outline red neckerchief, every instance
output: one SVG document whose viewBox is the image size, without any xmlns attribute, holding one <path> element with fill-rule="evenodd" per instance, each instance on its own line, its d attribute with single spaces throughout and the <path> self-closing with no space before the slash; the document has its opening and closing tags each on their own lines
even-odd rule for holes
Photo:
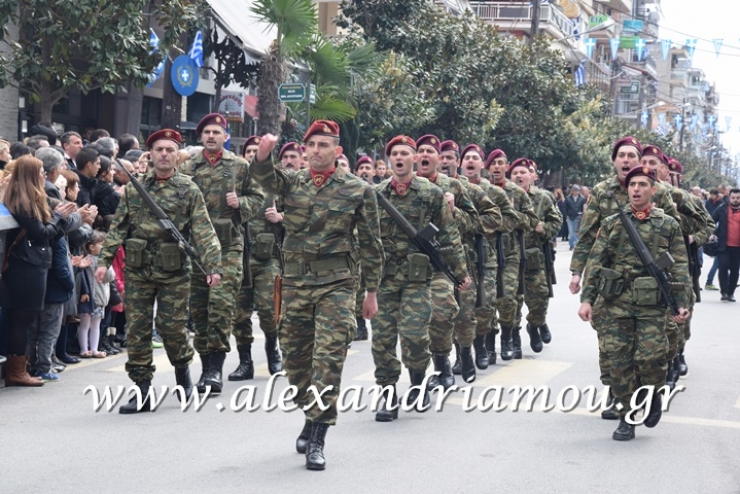
<svg viewBox="0 0 740 494">
<path fill-rule="evenodd" d="M 499 185 L 499 183 L 494 183 L 494 185 L 496 185 L 502 188 L 504 188 L 504 186 L 506 182 L 506 180 L 502 181 Z"/>
<path fill-rule="evenodd" d="M 204 151 L 204 155 L 206 159 L 212 167 L 216 165 L 223 155 L 223 151 L 220 151 L 214 155 L 209 154 L 207 151 Z"/>
<path fill-rule="evenodd" d="M 642 221 L 649 217 L 650 212 L 652 207 L 652 203 L 650 203 L 647 208 L 643 211 L 639 211 L 635 210 L 631 205 L 632 209 L 632 210 L 635 216 L 638 220 Z"/>
<path fill-rule="evenodd" d="M 477 185 L 481 184 L 480 183 L 481 178 L 479 177 L 474 179 L 469 177 L 468 179 L 470 183 Z"/>
<path fill-rule="evenodd" d="M 315 170 L 311 168 L 309 171 L 313 182 L 316 187 L 319 188 L 327 181 L 336 170 L 336 169 L 333 165 L 331 168 L 325 171 L 321 172 Z"/>
<path fill-rule="evenodd" d="M 155 174 L 155 179 L 157 182 L 157 183 L 161 184 L 167 181 L 174 176 L 174 171 L 172 174 L 167 177 L 157 177 Z"/>
<path fill-rule="evenodd" d="M 400 183 L 394 178 L 392 178 L 390 185 L 396 192 L 399 196 L 403 196 L 407 191 L 408 190 L 412 180 L 407 181 L 409 182 L 404 183 Z"/>
<path fill-rule="evenodd" d="M 618 181 L 621 186 L 626 189 L 627 187 L 624 181 L 623 180 L 618 178 Z"/>
<path fill-rule="evenodd" d="M 438 175 L 435 171 L 435 174 L 433 176 L 429 177 L 428 178 L 429 181 L 433 183 L 437 183 L 436 182 Z"/>
</svg>

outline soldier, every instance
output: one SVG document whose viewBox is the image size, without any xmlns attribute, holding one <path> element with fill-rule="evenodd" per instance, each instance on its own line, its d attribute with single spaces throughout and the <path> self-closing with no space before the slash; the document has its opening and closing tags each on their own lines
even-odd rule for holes
<svg viewBox="0 0 740 494">
<path fill-rule="evenodd" d="M 486 166 L 495 185 L 504 190 L 515 210 L 519 219 L 515 232 L 504 234 L 503 239 L 505 266 L 503 274 L 504 285 L 506 293 L 497 300 L 497 306 L 501 330 L 501 360 L 522 359 L 520 328 L 517 324 L 517 312 L 519 305 L 523 299 L 523 294 L 519 293 L 520 275 L 520 265 L 522 252 L 523 237 L 537 226 L 539 221 L 528 195 L 524 190 L 506 177 L 506 173 L 509 169 L 506 157 L 501 150 L 494 150 L 489 156 L 486 162 Z M 546 325 L 540 327 L 542 341 L 548 342 L 551 338 Z"/>
<path fill-rule="evenodd" d="M 434 370 L 440 373 L 437 379 L 432 379 L 430 385 L 435 386 L 441 382 L 446 389 L 454 385 L 454 377 L 449 359 L 454 335 L 454 321 L 457 317 L 460 309 L 454 295 L 455 287 L 444 273 L 435 271 L 432 276 L 431 288 L 432 294 L 432 319 L 428 329 Z M 432 134 L 420 137 L 415 143 L 418 157 L 417 176 L 425 178 L 442 189 L 461 239 L 470 232 L 480 231 L 480 221 L 478 213 L 461 182 L 437 171 L 440 153 L 440 139 Z M 474 382 L 476 375 L 475 366 L 472 354 L 472 341 L 460 349 L 463 381 Z"/>
<path fill-rule="evenodd" d="M 642 146 L 637 139 L 631 136 L 626 136 L 615 143 L 611 156 L 616 172 L 614 176 L 594 186 L 582 218 L 579 233 L 579 240 L 574 249 L 570 266 L 572 276 L 569 286 L 571 292 L 576 295 L 581 289 L 581 276 L 584 271 L 589 254 L 593 246 L 602 221 L 617 212 L 617 203 L 626 204 L 629 200 L 624 180 L 628 172 L 638 164 L 642 154 Z M 597 304 L 590 323 L 596 331 L 599 344 L 600 379 L 605 386 L 609 386 L 609 363 L 605 348 L 605 335 L 601 328 L 602 317 L 599 309 L 602 304 Z M 671 198 L 661 186 L 652 197 L 653 202 L 665 213 L 677 220 L 677 215 Z M 602 410 L 602 419 L 613 420 L 619 418 L 614 409 Z"/>
<path fill-rule="evenodd" d="M 664 386 L 668 363 L 668 342 L 665 332 L 666 308 L 657 282 L 640 260 L 618 215 L 611 215 L 603 221 L 587 263 L 584 288 L 578 313 L 583 321 L 592 321 L 594 307 L 601 305 L 602 320 L 600 324 L 606 337 L 605 351 L 611 363 L 609 367 L 611 391 L 615 398 L 620 422 L 612 437 L 616 440 L 626 441 L 635 438 L 634 425 L 627 422 L 625 415 L 634 413 L 630 401 L 638 386 L 652 388 L 653 396 L 644 422 L 647 427 L 654 427 L 661 418 L 662 401 L 657 389 Z M 671 317 L 677 324 L 686 321 L 691 313 L 687 310 L 689 282 L 686 252 L 679 223 L 650 203 L 657 190 L 655 172 L 646 166 L 637 166 L 627 173 L 625 179 L 630 203 L 624 208 L 637 232 L 655 258 L 669 252 L 676 261 L 667 269 L 672 279 L 671 288 L 677 303 L 678 315 Z"/>
<path fill-rule="evenodd" d="M 218 289 L 209 291 L 203 280 L 196 278 L 191 283 L 190 308 L 195 330 L 194 345 L 201 358 L 203 369 L 201 377 L 196 385 L 199 392 L 204 393 L 209 385 L 214 393 L 220 393 L 223 385 L 222 373 L 224 360 L 230 349 L 230 339 L 235 313 L 235 305 L 243 277 L 243 254 L 245 238 L 244 223 L 254 216 L 265 199 L 263 192 L 251 179 L 248 162 L 223 148 L 228 137 L 226 120 L 221 114 L 211 113 L 202 118 L 195 130 L 205 148 L 196 157 L 184 163 L 182 169 L 202 191 L 208 208 L 209 217 L 215 228 L 221 247 L 221 262 L 224 279 Z"/>
<path fill-rule="evenodd" d="M 260 139 L 260 136 L 250 136 L 245 142 L 243 149 L 243 156 L 246 161 L 250 162 L 257 151 Z"/>
<path fill-rule="evenodd" d="M 342 152 L 339 142 L 339 126 L 333 121 L 317 120 L 309 128 L 304 138 L 311 166 L 310 170 L 291 173 L 273 166 L 270 155 L 277 138 L 271 135 L 264 136 L 251 167 L 255 178 L 268 192 L 280 196 L 285 209 L 284 222 L 282 298 L 285 302 L 282 307 L 279 333 L 288 381 L 299 390 L 294 400 L 304 411 L 307 420 L 296 442 L 296 451 L 306 454 L 306 468 L 313 470 L 323 470 L 325 466 L 323 447 L 328 426 L 336 424 L 338 399 L 341 375 L 349 344 L 354 336 L 355 322 L 353 305 L 358 253 L 365 277 L 367 293 L 362 308 L 363 317 L 372 320 L 378 309 L 376 294 L 382 269 L 383 259 L 376 195 L 373 189 L 364 182 L 336 167 L 336 159 Z M 310 386 L 322 395 L 322 402 L 329 407 L 324 411 L 315 403 L 309 407 L 313 399 Z M 359 249 L 354 250 L 354 242 L 359 242 Z"/>
<path fill-rule="evenodd" d="M 295 142 L 287 142 L 280 150 L 277 158 L 280 162 L 283 169 L 292 171 L 296 171 L 300 169 L 304 154 L 302 146 Z"/>
<path fill-rule="evenodd" d="M 376 415 L 376 422 L 390 422 L 398 417 L 398 400 L 395 388 L 401 373 L 401 363 L 397 358 L 396 347 L 400 337 L 403 364 L 408 368 L 412 385 L 420 387 L 407 394 L 408 403 L 416 402 L 417 411 L 425 411 L 429 405 L 428 391 L 421 388 L 430 358 L 430 339 L 427 327 L 431 321 L 433 308 L 431 285 L 433 270 L 429 257 L 421 252 L 389 214 L 383 208 L 380 213 L 382 241 L 385 252 L 386 264 L 378 295 L 378 305 L 384 309 L 378 316 L 372 335 L 372 346 L 376 383 L 385 388 L 384 402 Z M 426 179 L 415 175 L 412 169 L 419 158 L 414 140 L 406 136 L 397 136 L 388 142 L 384 151 L 390 160 L 393 177 L 382 182 L 377 187 L 378 193 L 388 199 L 409 222 L 419 230 L 431 222 L 440 230 L 436 236 L 446 260 L 461 283 L 461 289 L 467 288 L 470 284 L 459 234 L 449 205 L 442 190 Z"/>
<path fill-rule="evenodd" d="M 126 244 L 125 286 L 127 309 L 127 342 L 128 358 L 126 370 L 146 398 L 139 409 L 135 398 L 119 408 L 119 413 L 129 414 L 152 410 L 148 392 L 155 369 L 152 353 L 152 321 L 155 301 L 157 305 L 156 327 L 163 340 L 170 363 L 175 367 L 176 383 L 184 388 L 185 399 L 189 399 L 193 387 L 188 370 L 194 352 L 189 344 L 186 330 L 188 297 L 191 279 L 190 259 L 183 254 L 168 232 L 164 230 L 133 185 L 129 183 L 125 186 L 126 192 L 119 204 L 101 253 L 95 275 L 101 282 L 120 245 Z M 153 158 L 153 170 L 144 177 L 142 184 L 159 206 L 166 212 L 176 228 L 185 236 L 193 240 L 203 266 L 208 274 L 204 281 L 210 289 L 217 287 L 221 279 L 220 253 L 218 239 L 208 216 L 205 202 L 200 190 L 189 178 L 176 170 L 180 133 L 169 129 L 164 129 L 152 134 L 146 142 Z"/>
<path fill-rule="evenodd" d="M 529 196 L 539 221 L 534 230 L 527 233 L 524 238 L 525 242 L 526 265 L 525 276 L 525 293 L 523 299 L 518 300 L 517 318 L 516 325 L 520 325 L 522 304 L 526 303 L 528 308 L 527 321 L 527 332 L 530 338 L 530 346 L 535 353 L 541 352 L 543 348 L 542 334 L 548 336 L 546 343 L 551 342 L 551 333 L 546 321 L 547 310 L 549 305 L 549 287 L 548 274 L 545 268 L 545 244 L 550 243 L 562 225 L 562 215 L 554 203 L 544 191 L 533 185 L 533 178 L 536 174 L 531 160 L 519 158 L 510 165 L 508 173 L 512 181 L 525 190 Z"/>
<path fill-rule="evenodd" d="M 363 156 L 357 160 L 354 169 L 354 174 L 363 180 L 372 185 L 374 184 L 373 179 L 375 175 L 375 166 L 373 160 L 368 156 Z"/>
<path fill-rule="evenodd" d="M 360 267 L 356 283 L 357 288 L 356 292 L 355 307 L 357 325 L 357 329 L 354 341 L 367 341 L 369 336 L 367 323 L 362 316 L 362 305 L 365 295 L 365 289 L 366 285 L 362 271 L 361 266 Z M 369 184 L 374 187 L 373 179 L 375 172 L 373 160 L 368 156 L 363 156 L 356 162 L 354 170 L 355 175 Z"/>
<path fill-rule="evenodd" d="M 351 173 L 352 171 L 349 165 L 349 159 L 343 154 L 342 153 L 336 161 L 337 162 L 337 166 L 343 168 L 347 173 Z"/>
</svg>

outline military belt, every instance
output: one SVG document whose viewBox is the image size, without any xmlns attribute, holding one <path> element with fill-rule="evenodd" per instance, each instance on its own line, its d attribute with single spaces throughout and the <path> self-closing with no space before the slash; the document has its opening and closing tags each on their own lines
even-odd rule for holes
<svg viewBox="0 0 740 494">
<path fill-rule="evenodd" d="M 305 262 L 289 263 L 284 266 L 284 275 L 303 275 L 312 274 L 317 275 L 325 272 L 329 272 L 344 269 L 349 269 L 350 265 L 347 256 L 340 256 L 329 259 Z"/>
</svg>

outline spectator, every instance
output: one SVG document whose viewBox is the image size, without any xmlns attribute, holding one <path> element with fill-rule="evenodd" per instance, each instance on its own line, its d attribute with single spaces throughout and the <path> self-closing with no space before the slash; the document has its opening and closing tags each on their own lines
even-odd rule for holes
<svg viewBox="0 0 740 494">
<path fill-rule="evenodd" d="M 93 203 L 98 209 L 99 216 L 96 224 L 98 229 L 107 231 L 111 223 L 116 211 L 120 197 L 115 191 L 112 185 L 113 179 L 113 174 L 111 168 L 111 161 L 107 156 L 100 155 L 100 167 L 96 176 L 96 181 L 93 190 Z"/>
<path fill-rule="evenodd" d="M 22 142 L 16 142 L 11 145 L 9 149 L 11 157 L 11 161 L 27 155 L 33 155 L 33 150 Z"/>
<path fill-rule="evenodd" d="M 56 144 L 57 138 L 57 132 L 54 130 L 49 122 L 40 122 L 32 126 L 29 130 L 31 135 L 35 137 L 40 136 L 44 137 L 47 142 L 48 142 L 47 146 L 52 146 Z"/>
<path fill-rule="evenodd" d="M 581 189 L 581 195 L 588 204 L 588 202 L 590 195 L 590 191 L 589 187 L 585 186 L 582 186 Z"/>
<path fill-rule="evenodd" d="M 96 129 L 92 131 L 91 131 L 89 139 L 90 144 L 92 144 L 96 142 L 100 139 L 104 137 L 110 137 L 110 133 L 107 130 L 103 129 Z"/>
<path fill-rule="evenodd" d="M 54 184 L 61 173 L 64 162 L 63 156 L 58 152 L 52 148 L 44 148 L 37 151 L 36 158 L 41 160 L 45 174 L 45 181 L 44 188 L 47 196 L 61 201 L 62 199 L 59 189 Z"/>
<path fill-rule="evenodd" d="M 114 138 L 108 137 L 102 137 L 92 145 L 100 155 L 106 156 L 111 159 L 116 159 L 119 147 L 117 142 Z"/>
<path fill-rule="evenodd" d="M 93 192 L 95 188 L 96 182 L 95 178 L 100 167 L 100 156 L 96 150 L 89 146 L 80 151 L 77 155 L 77 168 L 75 171 L 79 178 L 80 189 L 77 198 L 77 204 L 81 206 L 85 204 L 93 204 Z"/>
<path fill-rule="evenodd" d="M 93 275 L 97 267 L 98 259 L 105 237 L 103 232 L 95 231 L 86 247 L 92 263 L 81 271 L 81 286 L 78 309 L 78 315 L 80 319 L 78 334 L 81 358 L 105 358 L 107 353 L 98 351 L 101 332 L 101 322 L 110 297 L 110 282 L 114 280 L 114 273 L 112 267 L 109 267 L 103 282 L 99 283 Z"/>
<path fill-rule="evenodd" d="M 10 152 L 10 143 L 4 139 L 0 139 L 0 170 L 4 169 L 8 162 L 10 162 L 12 158 Z"/>
<path fill-rule="evenodd" d="M 52 264 L 51 244 L 62 235 L 69 215 L 75 210 L 74 204 L 59 203 L 52 211 L 47 202 L 47 196 L 44 190 L 44 178 L 42 161 L 32 157 L 22 157 L 17 160 L 6 191 L 4 203 L 21 227 L 7 232 L 7 250 L 0 287 L 0 304 L 7 313 L 7 350 L 9 354 L 6 365 L 6 385 L 33 386 L 43 385 L 43 380 L 29 376 L 26 368 L 28 359 L 26 353 L 29 327 L 44 308 L 48 271 Z"/>
<path fill-rule="evenodd" d="M 573 184 L 570 189 L 570 194 L 565 201 L 565 216 L 568 228 L 568 235 L 569 247 L 572 252 L 578 240 L 578 229 L 580 225 L 580 220 L 583 213 L 586 202 L 580 193 L 581 193 L 581 188 L 578 184 Z"/>
<path fill-rule="evenodd" d="M 118 141 L 119 147 L 118 156 L 124 156 L 129 150 L 140 149 L 140 144 L 138 140 L 134 135 L 130 134 L 123 134 Z"/>
<path fill-rule="evenodd" d="M 710 215 L 723 203 L 723 201 L 718 189 L 714 188 L 709 190 L 709 197 L 706 202 L 705 206 Z"/>
<path fill-rule="evenodd" d="M 718 275 L 720 283 L 721 301 L 736 302 L 734 295 L 737 284 L 740 267 L 740 189 L 734 188 L 729 191 L 729 201 L 716 209 L 712 215 L 712 217 L 716 224 L 715 233 L 718 243 Z"/>
<path fill-rule="evenodd" d="M 561 187 L 554 190 L 553 194 L 555 198 L 558 209 L 563 217 L 563 221 L 559 232 L 557 236 L 561 238 L 563 242 L 568 240 L 568 227 L 566 219 L 565 206 L 565 198 Z"/>
<path fill-rule="evenodd" d="M 47 137 L 43 135 L 35 135 L 27 139 L 26 145 L 35 151 L 36 151 L 43 147 L 49 147 L 50 145 Z"/>
<path fill-rule="evenodd" d="M 385 178 L 387 167 L 385 161 L 381 160 L 376 160 L 375 165 L 375 176 L 372 181 L 376 184 L 378 184 L 384 180 Z"/>
<path fill-rule="evenodd" d="M 84 146 L 83 144 L 82 137 L 76 132 L 69 131 L 63 134 L 60 139 L 61 145 L 64 151 L 64 157 L 67 164 L 67 168 L 71 170 L 77 169 L 75 160 L 78 153 Z"/>
</svg>

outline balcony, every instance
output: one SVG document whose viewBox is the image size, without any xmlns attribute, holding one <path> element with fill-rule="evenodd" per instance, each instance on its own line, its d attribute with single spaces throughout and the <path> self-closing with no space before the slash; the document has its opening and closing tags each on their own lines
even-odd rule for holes
<svg viewBox="0 0 740 494">
<path fill-rule="evenodd" d="M 632 8 L 632 0 L 594 0 L 595 3 L 599 3 L 612 9 L 616 10 L 620 12 L 631 12 Z"/>
<path fill-rule="evenodd" d="M 477 16 L 495 25 L 500 31 L 509 32 L 521 32 L 529 34 L 531 30 L 531 23 L 533 7 L 526 2 L 519 3 L 499 2 L 471 2 L 470 7 Z M 546 33 L 554 38 L 559 39 L 572 36 L 574 29 L 572 22 L 558 8 L 551 4 L 540 5 L 540 22 L 539 27 L 540 31 Z"/>
<path fill-rule="evenodd" d="M 685 88 L 687 84 L 687 72 L 686 68 L 676 68 L 670 71 L 670 84 L 676 86 L 680 86 Z"/>
</svg>

